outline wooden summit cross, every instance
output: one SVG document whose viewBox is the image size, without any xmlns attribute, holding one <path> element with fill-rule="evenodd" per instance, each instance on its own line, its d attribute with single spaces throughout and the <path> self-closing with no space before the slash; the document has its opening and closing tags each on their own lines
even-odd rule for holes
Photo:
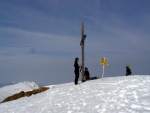
<svg viewBox="0 0 150 113">
<path fill-rule="evenodd" d="M 81 77 L 83 83 L 85 81 L 84 76 L 84 43 L 86 36 L 84 33 L 84 22 L 82 22 L 81 25 L 81 40 L 80 44 L 81 48 L 81 51 L 82 55 L 81 53 L 82 61 L 82 69 L 81 67 L 82 79 Z"/>
</svg>

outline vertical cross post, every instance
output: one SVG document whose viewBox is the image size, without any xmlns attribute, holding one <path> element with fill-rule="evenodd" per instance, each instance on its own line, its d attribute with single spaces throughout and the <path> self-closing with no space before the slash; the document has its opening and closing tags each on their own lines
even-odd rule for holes
<svg viewBox="0 0 150 113">
<path fill-rule="evenodd" d="M 81 52 L 82 66 L 81 70 L 82 76 L 81 80 L 82 79 L 81 81 L 84 82 L 85 81 L 84 76 L 84 43 L 86 36 L 84 33 L 84 22 L 82 22 L 81 25 L 81 43 L 80 41 L 81 48 Z"/>
</svg>

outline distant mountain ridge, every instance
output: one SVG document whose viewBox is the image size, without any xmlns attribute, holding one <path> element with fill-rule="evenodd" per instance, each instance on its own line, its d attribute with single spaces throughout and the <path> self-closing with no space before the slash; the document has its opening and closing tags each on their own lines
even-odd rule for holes
<svg viewBox="0 0 150 113">
<path fill-rule="evenodd" d="M 6 83 L 0 83 L 0 89 L 2 87 L 12 85 L 17 83 L 13 82 L 8 82 Z"/>
<path fill-rule="evenodd" d="M 5 83 L 0 83 L 0 88 L 11 85 L 18 84 L 15 82 L 9 82 Z M 46 86 L 44 84 L 36 83 L 37 85 L 43 87 L 41 86 Z"/>
<path fill-rule="evenodd" d="M 36 84 L 37 83 L 31 82 L 23 81 L 25 82 L 21 82 L 16 84 L 5 86 L 0 88 L 0 101 L 1 101 L 7 97 L 20 92 L 23 91 L 31 91 L 40 87 Z"/>
</svg>

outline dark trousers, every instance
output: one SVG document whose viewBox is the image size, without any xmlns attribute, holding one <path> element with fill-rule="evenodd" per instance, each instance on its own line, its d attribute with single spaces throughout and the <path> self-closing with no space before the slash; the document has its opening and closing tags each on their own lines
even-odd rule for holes
<svg viewBox="0 0 150 113">
<path fill-rule="evenodd" d="M 78 84 L 79 74 L 79 72 L 75 72 L 75 78 L 74 83 L 77 84 Z"/>
</svg>

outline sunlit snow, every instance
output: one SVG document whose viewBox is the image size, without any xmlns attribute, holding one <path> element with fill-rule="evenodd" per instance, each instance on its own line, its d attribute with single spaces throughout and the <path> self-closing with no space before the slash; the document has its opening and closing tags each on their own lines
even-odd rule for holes
<svg viewBox="0 0 150 113">
<path fill-rule="evenodd" d="M 130 76 L 110 77 L 101 79 L 93 80 L 82 83 L 78 85 L 74 85 L 74 83 L 69 83 L 58 85 L 56 85 L 48 90 L 42 93 L 35 95 L 30 96 L 32 97 L 26 97 L 13 101 L 0 104 L 0 113 L 150 113 L 150 76 L 148 75 L 133 75 L 135 76 Z"/>
</svg>

